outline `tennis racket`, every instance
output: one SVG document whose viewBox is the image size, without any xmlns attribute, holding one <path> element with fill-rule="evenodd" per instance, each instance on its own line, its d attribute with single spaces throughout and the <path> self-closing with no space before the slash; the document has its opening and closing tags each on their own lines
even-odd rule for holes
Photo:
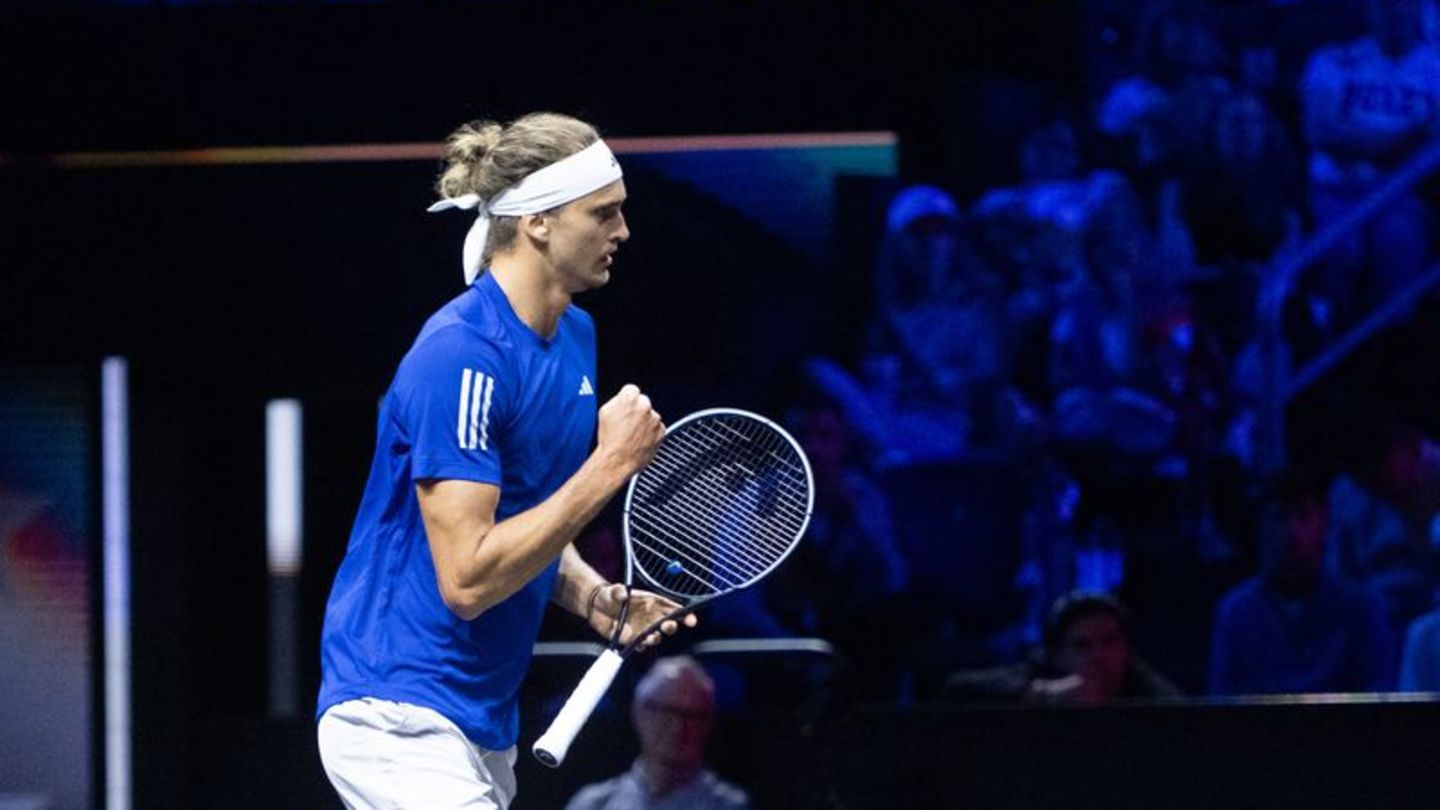
<svg viewBox="0 0 1440 810">
<path fill-rule="evenodd" d="M 618 642 L 630 601 L 624 601 L 608 649 L 596 659 L 549 727 L 533 746 L 535 757 L 552 768 L 561 765 L 570 746 L 617 675 L 623 661 L 665 621 L 676 619 L 709 601 L 760 581 L 785 559 L 800 540 L 810 520 L 814 496 L 810 464 L 797 442 L 774 422 L 752 413 L 731 409 L 709 409 L 686 416 L 669 427 L 651 462 L 629 481 L 623 515 L 627 593 L 636 581 L 682 605 L 622 645 Z"/>
</svg>

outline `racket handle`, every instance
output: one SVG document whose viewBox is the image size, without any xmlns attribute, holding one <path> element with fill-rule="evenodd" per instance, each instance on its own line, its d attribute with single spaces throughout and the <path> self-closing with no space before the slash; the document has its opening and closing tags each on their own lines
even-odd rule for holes
<svg viewBox="0 0 1440 810">
<path fill-rule="evenodd" d="M 596 659 L 563 706 L 547 730 L 535 743 L 532 750 L 538 760 L 549 767 L 558 767 L 564 760 L 570 746 L 614 680 L 624 659 L 617 651 L 607 649 Z"/>
</svg>

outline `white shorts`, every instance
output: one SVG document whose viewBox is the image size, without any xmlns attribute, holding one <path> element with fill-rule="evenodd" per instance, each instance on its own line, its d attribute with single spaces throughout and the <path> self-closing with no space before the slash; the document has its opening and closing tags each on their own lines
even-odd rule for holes
<svg viewBox="0 0 1440 810">
<path fill-rule="evenodd" d="M 517 791 L 514 770 L 516 748 L 493 752 L 473 744 L 454 723 L 433 710 L 414 705 L 370 698 L 342 702 L 327 709 L 319 721 L 318 740 L 321 759 L 328 777 L 349 809 L 356 810 L 401 810 L 405 808 L 488 810 L 507 810 Z"/>
</svg>

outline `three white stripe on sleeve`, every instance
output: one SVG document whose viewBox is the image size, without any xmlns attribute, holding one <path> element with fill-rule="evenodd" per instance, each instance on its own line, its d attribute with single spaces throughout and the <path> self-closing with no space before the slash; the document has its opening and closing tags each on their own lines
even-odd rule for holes
<svg viewBox="0 0 1440 810">
<path fill-rule="evenodd" d="M 488 450 L 488 417 L 492 398 L 494 378 L 481 372 L 468 369 L 463 370 L 461 385 L 457 426 L 457 438 L 460 448 L 466 450 Z"/>
</svg>

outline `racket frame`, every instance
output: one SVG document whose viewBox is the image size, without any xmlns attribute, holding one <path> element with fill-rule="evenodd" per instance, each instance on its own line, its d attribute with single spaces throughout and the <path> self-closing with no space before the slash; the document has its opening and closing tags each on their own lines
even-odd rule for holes
<svg viewBox="0 0 1440 810">
<path fill-rule="evenodd" d="M 813 513 L 814 497 L 813 473 L 808 458 L 796 440 L 774 421 L 749 411 L 731 408 L 711 408 L 694 412 L 667 427 L 666 436 L 694 421 L 723 415 L 738 416 L 761 423 L 787 442 L 803 466 L 807 488 L 804 518 L 788 547 L 771 565 L 742 584 L 717 593 L 695 597 L 679 594 L 654 581 L 642 566 L 638 568 L 642 580 L 666 596 L 689 601 L 654 622 L 621 646 L 620 640 L 629 606 L 628 594 L 634 584 L 636 571 L 630 521 L 635 488 L 644 470 L 632 476 L 627 487 L 622 519 L 626 555 L 625 582 L 627 594 L 607 649 L 595 661 L 552 721 L 548 729 L 533 745 L 532 752 L 542 764 L 556 769 L 562 764 L 570 746 L 618 674 L 621 665 L 640 645 L 666 622 L 679 619 L 707 602 L 753 585 L 766 577 L 792 553 L 807 529 Z"/>
<path fill-rule="evenodd" d="M 684 613 L 712 599 L 746 588 L 763 579 L 792 553 L 807 529 L 813 514 L 814 498 L 813 474 L 808 458 L 796 440 L 785 430 L 772 420 L 758 414 L 740 409 L 719 407 L 702 410 L 689 414 L 666 428 L 666 437 L 692 422 L 717 416 L 738 416 L 761 423 L 787 442 L 804 467 L 805 481 L 809 483 L 803 521 L 785 552 L 760 573 L 754 575 L 741 585 L 710 595 L 693 597 L 677 593 L 653 579 L 643 567 L 639 568 L 640 577 L 647 584 L 668 597 L 688 600 L 685 609 L 673 612 L 667 619 Z M 633 538 L 630 520 L 636 487 L 645 470 L 631 476 L 627 489 L 622 515 L 622 528 L 625 547 L 625 579 L 627 586 L 635 582 Z"/>
</svg>

